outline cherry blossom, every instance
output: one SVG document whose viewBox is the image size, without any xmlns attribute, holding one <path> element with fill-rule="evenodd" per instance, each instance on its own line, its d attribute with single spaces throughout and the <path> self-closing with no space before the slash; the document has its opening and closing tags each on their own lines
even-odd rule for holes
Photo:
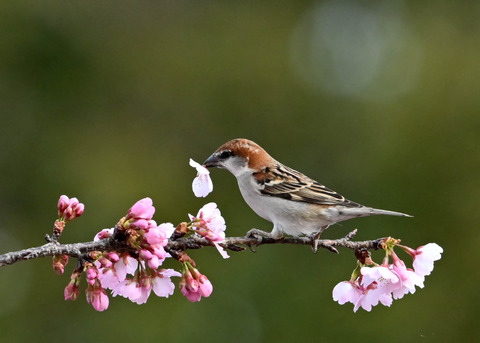
<svg viewBox="0 0 480 343">
<path fill-rule="evenodd" d="M 378 283 L 373 282 L 366 286 L 360 282 L 361 278 L 357 278 L 356 280 L 342 281 L 335 286 L 332 293 L 334 301 L 336 301 L 342 305 L 348 302 L 352 303 L 354 306 L 354 312 L 356 312 L 360 307 L 367 311 L 371 311 L 372 307 L 377 305 L 380 302 L 386 306 L 390 306 L 392 302 L 392 298 L 390 294 L 385 292 L 385 287 L 378 287 Z"/>
<path fill-rule="evenodd" d="M 213 191 L 213 183 L 210 177 L 210 173 L 208 169 L 196 162 L 192 159 L 190 159 L 189 164 L 197 170 L 197 175 L 194 179 L 192 185 L 192 189 L 196 197 L 205 197 Z"/>
<path fill-rule="evenodd" d="M 84 272 L 88 286 L 86 290 L 87 301 L 98 311 L 102 311 L 108 308 L 109 301 L 106 289 L 111 290 L 113 296 L 119 295 L 139 304 L 146 303 L 152 291 L 159 297 L 168 297 L 174 293 L 175 285 L 170 278 L 183 276 L 173 269 L 160 269 L 165 259 L 172 256 L 163 248 L 169 243 L 169 239 L 177 228 L 171 223 L 157 224 L 153 218 L 155 211 L 152 200 L 147 197 L 136 202 L 114 228 L 104 229 L 95 235 L 94 242 L 112 237 L 117 231 L 129 248 L 125 251 L 94 251 L 89 253 L 88 259 L 82 262 L 80 270 L 76 270 L 72 275 L 71 280 L 65 289 L 64 294 L 66 300 L 75 300 L 78 296 L 80 277 Z M 191 227 L 192 231 L 198 231 L 216 244 L 225 238 L 225 222 L 214 202 L 204 206 L 200 211 L 197 218 L 192 216 L 193 222 Z M 213 287 L 210 281 L 193 267 L 188 271 L 189 277 L 188 298 L 194 301 L 198 301 L 203 297 L 207 297 L 212 293 Z M 59 200 L 58 205 L 59 210 L 67 219 L 80 204 L 76 198 L 70 199 L 63 195 Z M 54 268 L 60 271 L 66 263 L 64 256 L 59 256 L 54 259 Z M 54 223 L 59 230 L 63 229 L 65 222 L 58 220 Z M 190 261 L 188 265 L 195 264 L 185 253 L 185 260 Z M 224 250 L 217 245 L 218 250 Z"/>
<path fill-rule="evenodd" d="M 140 273 L 138 271 L 132 279 L 128 278 L 117 284 L 112 287 L 112 294 L 114 297 L 118 295 L 127 298 L 131 301 L 140 304 L 144 303 L 147 300 L 151 290 L 150 278 L 144 273 Z"/>
<path fill-rule="evenodd" d="M 129 300 L 138 304 L 143 304 L 149 299 L 152 289 L 156 295 L 160 297 L 167 297 L 173 293 L 175 287 L 170 278 L 173 277 L 181 276 L 181 274 L 171 269 L 165 269 L 167 270 L 154 271 L 152 277 L 143 272 L 136 273 L 133 279 L 126 279 L 114 287 L 112 291 L 112 295 L 115 296 L 119 295 L 129 299 Z"/>
<path fill-rule="evenodd" d="M 336 301 L 342 305 L 348 302 L 356 304 L 360 298 L 363 294 L 362 288 L 356 283 L 352 281 L 342 281 L 335 286 L 332 293 L 334 301 Z"/>
<path fill-rule="evenodd" d="M 440 260 L 443 250 L 438 244 L 434 243 L 429 243 L 424 246 L 417 248 L 414 252 L 413 259 L 414 257 L 413 266 L 414 269 L 417 274 L 422 276 L 426 276 L 430 275 L 433 270 L 434 266 L 434 261 Z"/>
<path fill-rule="evenodd" d="M 156 272 L 152 278 L 152 289 L 157 296 L 162 297 L 168 297 L 173 294 L 175 286 L 173 282 L 171 281 L 171 277 L 180 277 L 181 275 L 180 273 L 172 269 L 164 269 Z"/>
<path fill-rule="evenodd" d="M 217 207 L 217 203 L 212 202 L 205 205 L 201 208 L 196 216 L 189 215 L 191 221 L 193 229 L 199 234 L 212 242 L 215 246 L 223 258 L 229 258 L 229 256 L 223 247 L 219 246 L 219 242 L 222 242 L 225 238 L 225 232 L 226 228 L 225 221 L 221 214 L 220 210 Z"/>
<path fill-rule="evenodd" d="M 400 278 L 391 270 L 389 266 L 381 265 L 383 266 L 367 267 L 362 267 L 360 271 L 361 275 L 359 279 L 359 286 L 362 291 L 362 296 L 358 298 L 357 302 L 354 305 L 354 313 L 361 307 L 367 311 L 371 311 L 372 306 L 376 306 L 379 302 L 385 306 L 390 306 L 393 300 L 391 293 L 393 290 L 400 286 Z"/>
<path fill-rule="evenodd" d="M 52 266 L 55 272 L 60 275 L 64 273 L 64 269 L 65 267 L 68 263 L 69 258 L 68 255 L 55 255 L 52 259 Z"/>
<path fill-rule="evenodd" d="M 374 282 L 378 282 L 380 280 L 384 280 L 394 284 L 398 282 L 399 280 L 398 276 L 390 270 L 388 266 L 376 266 L 374 267 L 362 267 L 361 270 L 362 279 L 361 284 L 364 286 L 368 286 Z"/>
<path fill-rule="evenodd" d="M 57 204 L 58 212 L 59 217 L 62 217 L 65 210 L 66 210 L 70 203 L 70 199 L 65 195 L 61 195 L 59 199 Z"/>
<path fill-rule="evenodd" d="M 417 274 L 411 269 L 407 268 L 404 262 L 392 251 L 393 264 L 392 269 L 397 274 L 401 281 L 401 285 L 393 290 L 393 297 L 396 299 L 400 299 L 406 294 L 411 293 L 415 293 L 416 287 L 424 288 L 424 277 Z"/>
<path fill-rule="evenodd" d="M 94 242 L 111 237 L 111 235 L 113 235 L 115 229 L 113 228 L 109 229 L 104 229 L 97 233 L 94 238 Z"/>
<path fill-rule="evenodd" d="M 132 219 L 132 218 L 136 219 L 151 220 L 155 212 L 155 208 L 153 206 L 153 202 L 149 196 L 138 201 L 130 208 L 126 217 L 126 220 Z"/>
<path fill-rule="evenodd" d="M 182 293 L 186 298 L 192 302 L 196 302 L 200 301 L 202 297 L 206 297 L 210 296 L 213 290 L 213 286 L 206 276 L 200 273 L 192 264 L 187 262 L 188 263 L 184 263 L 184 268 L 182 274 L 182 278 L 179 283 L 180 289 Z"/>
<path fill-rule="evenodd" d="M 152 219 L 155 209 L 150 198 L 145 198 L 136 203 L 130 208 L 126 217 L 121 219 L 116 229 L 123 231 L 127 237 L 126 241 L 136 252 L 125 252 L 121 253 L 113 252 L 95 253 L 92 257 L 96 258 L 94 263 L 85 263 L 85 270 L 87 281 L 90 285 L 97 287 L 97 283 L 104 289 L 111 289 L 113 297 L 119 295 L 141 305 L 147 301 L 152 290 L 159 296 L 167 297 L 173 293 L 175 287 L 170 278 L 174 276 L 181 276 L 181 274 L 171 269 L 158 269 L 169 255 L 164 248 L 168 243 L 168 239 L 176 230 L 172 223 L 164 223 L 159 225 Z M 93 293 L 92 288 L 89 295 L 94 307 L 102 308 L 103 300 L 102 292 Z M 114 233 L 115 229 L 104 229 L 95 236 L 94 241 L 108 238 Z"/>
<path fill-rule="evenodd" d="M 74 271 L 71 276 L 71 279 L 64 291 L 65 300 L 70 300 L 74 301 L 77 299 L 79 291 L 79 286 L 81 278 L 81 273 L 78 271 Z"/>
<path fill-rule="evenodd" d="M 95 310 L 99 311 L 103 311 L 107 309 L 109 305 L 109 299 L 104 288 L 101 287 L 99 283 L 94 283 L 96 284 L 92 285 L 89 284 L 86 290 L 86 294 L 87 302 L 91 304 L 94 308 Z"/>
<path fill-rule="evenodd" d="M 385 288 L 381 287 L 378 287 L 378 284 L 371 284 L 363 293 L 363 294 L 357 301 L 354 305 L 354 313 L 361 307 L 367 311 L 371 311 L 372 307 L 377 305 L 380 303 L 385 306 L 391 306 L 392 302 L 393 302 L 391 293 L 385 291 Z"/>
<path fill-rule="evenodd" d="M 411 293 L 415 293 L 417 287 L 424 288 L 424 283 L 425 275 L 430 274 L 433 268 L 433 261 L 440 259 L 442 250 L 437 244 L 431 243 L 421 247 L 416 250 L 398 244 L 399 240 L 389 239 L 388 241 L 395 243 L 390 245 L 387 244 L 385 249 L 387 253 L 382 265 L 377 265 L 370 267 L 360 264 L 354 272 L 350 281 L 343 281 L 336 285 L 332 293 L 333 299 L 341 304 L 348 302 L 354 303 L 355 313 L 360 307 L 367 311 L 371 311 L 372 307 L 380 303 L 385 306 L 391 306 L 394 299 L 400 299 L 406 294 Z M 414 269 L 408 268 L 405 264 L 396 254 L 393 250 L 394 246 L 399 246 L 415 258 L 413 264 Z M 389 264 L 389 257 L 393 259 L 393 263 Z M 370 258 L 368 263 L 375 264 Z"/>
</svg>

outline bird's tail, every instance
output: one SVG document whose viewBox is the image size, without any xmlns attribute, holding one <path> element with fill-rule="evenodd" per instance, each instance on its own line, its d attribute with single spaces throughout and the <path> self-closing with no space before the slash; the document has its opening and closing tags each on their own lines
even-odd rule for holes
<svg viewBox="0 0 480 343">
<path fill-rule="evenodd" d="M 387 215 L 398 216 L 409 217 L 413 217 L 413 216 L 403 213 L 394 211 L 378 209 L 373 208 L 369 208 L 370 214 L 371 215 Z"/>
</svg>

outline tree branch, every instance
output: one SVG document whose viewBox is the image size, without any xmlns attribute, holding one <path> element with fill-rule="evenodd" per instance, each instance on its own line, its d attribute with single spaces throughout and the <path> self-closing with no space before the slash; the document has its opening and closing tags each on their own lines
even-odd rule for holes
<svg viewBox="0 0 480 343">
<path fill-rule="evenodd" d="M 13 264 L 20 261 L 29 260 L 37 258 L 59 255 L 67 255 L 70 257 L 88 259 L 90 252 L 97 251 L 130 251 L 134 252 L 135 250 L 127 245 L 125 240 L 121 239 L 118 235 L 114 234 L 110 238 L 94 242 L 87 242 L 68 244 L 61 244 L 51 239 L 47 236 L 48 243 L 41 246 L 8 253 L 0 255 L 0 267 Z M 285 244 L 308 245 L 313 246 L 313 241 L 311 237 L 284 237 L 280 238 L 262 237 L 252 237 L 245 236 L 241 237 L 228 237 L 219 245 L 232 251 L 243 251 L 247 245 L 252 251 L 254 247 L 266 244 Z M 329 250 L 338 254 L 336 247 L 343 247 L 355 250 L 360 249 L 379 249 L 382 238 L 374 240 L 364 241 L 351 241 L 357 231 L 356 229 L 343 238 L 334 240 L 326 239 L 317 241 L 318 246 Z M 185 237 L 170 239 L 168 244 L 165 246 L 165 250 L 174 256 L 176 252 L 192 249 L 198 249 L 208 246 L 214 246 L 210 241 L 196 234 Z"/>
</svg>

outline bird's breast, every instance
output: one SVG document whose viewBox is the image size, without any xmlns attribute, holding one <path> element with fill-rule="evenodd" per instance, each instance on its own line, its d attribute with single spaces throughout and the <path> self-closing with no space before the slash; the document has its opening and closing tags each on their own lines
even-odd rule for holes
<svg viewBox="0 0 480 343">
<path fill-rule="evenodd" d="M 277 197 L 261 194 L 262 186 L 255 182 L 252 182 L 252 177 L 248 178 L 238 178 L 239 187 L 242 195 L 247 204 L 261 217 L 273 223 L 275 228 L 287 234 L 297 236 L 305 234 L 312 234 L 318 231 L 322 226 L 331 224 L 331 220 L 328 218 L 328 214 L 322 206 L 318 205 L 313 205 L 308 203 L 289 200 Z"/>
</svg>

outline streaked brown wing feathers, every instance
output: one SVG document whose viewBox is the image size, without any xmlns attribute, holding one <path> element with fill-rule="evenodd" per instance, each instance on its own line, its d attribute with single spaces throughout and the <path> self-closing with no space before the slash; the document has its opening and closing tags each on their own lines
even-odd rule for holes
<svg viewBox="0 0 480 343">
<path fill-rule="evenodd" d="M 264 187 L 261 191 L 263 195 L 279 197 L 291 200 L 322 205 L 340 205 L 356 207 L 360 205 L 346 199 L 336 192 L 292 169 L 281 165 L 277 165 L 273 170 L 268 169 L 257 174 L 259 177 L 261 174 L 262 183 Z"/>
</svg>

